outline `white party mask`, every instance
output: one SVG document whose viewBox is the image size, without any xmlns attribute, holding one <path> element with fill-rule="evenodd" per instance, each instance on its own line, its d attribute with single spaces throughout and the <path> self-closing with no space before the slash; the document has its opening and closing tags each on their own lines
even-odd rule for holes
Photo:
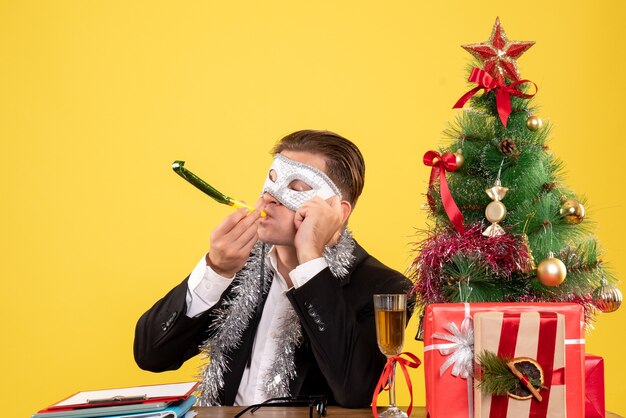
<svg viewBox="0 0 626 418">
<path fill-rule="evenodd" d="M 264 184 L 262 193 L 266 192 L 270 194 L 284 206 L 291 210 L 295 211 L 305 202 L 316 196 L 326 199 L 336 195 L 341 199 L 342 195 L 338 188 L 326 174 L 320 170 L 307 164 L 292 160 L 280 154 L 276 154 L 271 166 Z M 311 187 L 311 190 L 303 191 L 292 190 L 290 186 L 295 180 L 299 180 Z"/>
</svg>

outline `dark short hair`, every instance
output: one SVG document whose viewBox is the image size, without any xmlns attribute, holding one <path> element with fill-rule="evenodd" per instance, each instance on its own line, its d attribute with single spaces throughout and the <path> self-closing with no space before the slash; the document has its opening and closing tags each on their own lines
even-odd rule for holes
<svg viewBox="0 0 626 418">
<path fill-rule="evenodd" d="M 301 130 L 288 135 L 281 139 L 272 149 L 272 155 L 285 151 L 302 151 L 324 156 L 326 164 L 326 173 L 341 191 L 344 198 L 354 206 L 363 189 L 365 172 L 365 165 L 363 157 L 357 146 L 349 140 L 333 132 L 322 130 Z"/>
</svg>

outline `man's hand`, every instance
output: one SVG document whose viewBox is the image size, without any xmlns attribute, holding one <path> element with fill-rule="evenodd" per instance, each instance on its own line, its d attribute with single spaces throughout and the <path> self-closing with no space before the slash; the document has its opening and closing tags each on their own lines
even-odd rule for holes
<svg viewBox="0 0 626 418">
<path fill-rule="evenodd" d="M 258 239 L 257 231 L 260 214 L 262 208 L 260 204 L 253 212 L 249 213 L 247 209 L 243 208 L 230 215 L 214 230 L 210 233 L 210 251 L 206 257 L 207 264 L 218 274 L 224 277 L 232 277 L 244 266 L 249 256 L 251 250 Z"/>
<path fill-rule="evenodd" d="M 327 200 L 321 198 L 317 196 L 301 205 L 295 213 L 294 222 L 297 231 L 294 239 L 298 260 L 300 264 L 322 256 L 325 246 L 330 243 L 334 243 L 338 237 L 339 233 L 344 221 L 344 217 L 341 202 L 338 196 L 334 196 Z"/>
</svg>

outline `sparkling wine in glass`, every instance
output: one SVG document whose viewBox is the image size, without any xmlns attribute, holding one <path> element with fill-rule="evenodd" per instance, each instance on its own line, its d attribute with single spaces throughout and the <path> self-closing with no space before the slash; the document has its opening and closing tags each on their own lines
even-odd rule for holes
<svg viewBox="0 0 626 418">
<path fill-rule="evenodd" d="M 398 355 L 402 352 L 406 321 L 406 294 L 379 294 L 373 296 L 374 300 L 375 316 L 377 340 L 380 351 L 389 358 Z M 395 379 L 395 362 L 392 366 L 392 371 L 389 378 L 389 406 L 387 410 L 378 416 L 382 418 L 393 418 L 408 417 L 405 413 L 396 406 Z"/>
</svg>

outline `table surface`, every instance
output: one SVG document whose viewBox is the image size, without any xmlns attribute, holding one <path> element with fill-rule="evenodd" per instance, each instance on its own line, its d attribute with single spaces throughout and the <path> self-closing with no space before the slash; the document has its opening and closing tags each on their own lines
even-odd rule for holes
<svg viewBox="0 0 626 418">
<path fill-rule="evenodd" d="M 309 417 L 309 407 L 271 407 L 258 409 L 254 414 L 247 413 L 242 417 L 251 418 L 266 418 L 291 417 L 296 418 L 300 417 L 305 418 Z M 227 407 L 216 407 L 194 408 L 198 413 L 197 418 L 231 418 L 244 408 L 241 407 L 225 406 Z M 370 408 L 356 409 L 348 409 L 337 407 L 328 407 L 327 417 L 371 417 L 373 416 Z M 425 418 L 425 411 L 424 407 L 414 407 L 410 418 Z M 620 418 L 620 416 L 607 411 L 606 418 Z M 379 408 L 379 410 L 384 410 L 384 408 Z"/>
</svg>

